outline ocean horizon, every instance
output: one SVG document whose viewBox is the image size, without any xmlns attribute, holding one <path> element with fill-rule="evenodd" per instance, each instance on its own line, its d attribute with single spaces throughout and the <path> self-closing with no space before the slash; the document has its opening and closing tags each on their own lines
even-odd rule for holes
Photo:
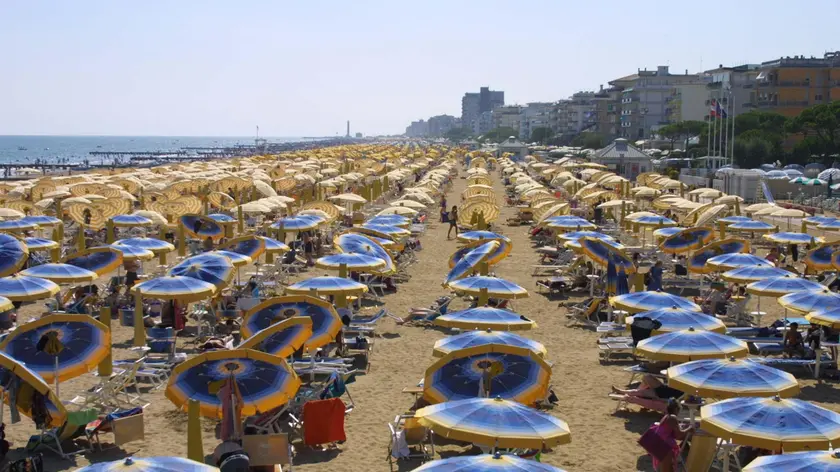
<svg viewBox="0 0 840 472">
<path fill-rule="evenodd" d="M 198 136 L 134 136 L 52 135 L 0 135 L 0 164 L 34 164 L 41 161 L 49 163 L 65 162 L 70 163 L 81 163 L 86 160 L 91 164 L 111 163 L 110 159 L 90 155 L 90 151 L 113 152 L 174 152 L 185 147 L 229 147 L 239 145 L 254 145 L 255 136 L 231 136 L 227 137 L 217 136 L 204 137 Z M 272 137 L 266 136 L 260 138 L 272 143 L 303 141 L 303 137 Z"/>
</svg>

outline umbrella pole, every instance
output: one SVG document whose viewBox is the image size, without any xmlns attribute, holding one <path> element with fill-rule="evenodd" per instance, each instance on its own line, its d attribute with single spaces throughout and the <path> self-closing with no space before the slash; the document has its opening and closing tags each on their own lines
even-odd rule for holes
<svg viewBox="0 0 840 472">
<path fill-rule="evenodd" d="M 489 297 L 487 288 L 481 288 L 480 291 L 478 299 L 478 307 L 486 306 L 487 305 L 489 301 Z"/>
<path fill-rule="evenodd" d="M 112 355 L 112 345 L 110 342 L 107 347 L 108 354 L 98 366 L 98 373 L 100 377 L 107 378 L 111 376 L 113 372 Z M 100 322 L 104 324 L 108 328 L 108 332 L 111 333 L 111 311 L 110 307 L 102 307 L 100 310 Z"/>
<path fill-rule="evenodd" d="M 177 236 L 178 252 L 178 256 L 182 258 L 186 256 L 185 235 L 183 223 L 179 219 L 177 223 L 177 228 L 176 232 Z"/>
<path fill-rule="evenodd" d="M 187 433 L 188 437 L 188 458 L 195 461 L 200 462 L 204 462 L 204 457 L 200 418 L 200 404 L 198 400 L 190 399 L 188 403 L 188 429 Z"/>
<path fill-rule="evenodd" d="M 54 381 L 55 385 L 54 389 L 57 397 L 60 395 L 59 388 L 59 375 L 58 377 L 59 362 L 58 355 L 55 356 L 54 367 Z"/>
<path fill-rule="evenodd" d="M 146 335 L 143 323 L 143 311 L 142 294 L 137 293 L 135 297 L 134 327 L 134 346 L 139 347 L 144 346 L 146 342 Z"/>
</svg>

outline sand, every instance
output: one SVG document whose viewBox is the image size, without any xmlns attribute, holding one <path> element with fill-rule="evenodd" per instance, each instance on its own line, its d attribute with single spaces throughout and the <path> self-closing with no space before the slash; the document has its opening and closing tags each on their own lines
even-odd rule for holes
<svg viewBox="0 0 840 472">
<path fill-rule="evenodd" d="M 531 297 L 513 302 L 514 310 L 537 321 L 539 328 L 524 334 L 544 344 L 548 351 L 547 359 L 554 363 L 552 382 L 560 402 L 548 412 L 568 422 L 572 435 L 572 442 L 543 455 L 542 461 L 571 471 L 610 471 L 651 470 L 651 462 L 636 443 L 640 435 L 659 416 L 636 411 L 615 413 L 615 402 L 607 398 L 611 385 L 624 385 L 630 376 L 621 370 L 630 363 L 603 365 L 598 361 L 597 336 L 592 330 L 565 327 L 565 309 L 535 291 L 535 278 L 531 276 L 531 265 L 537 263 L 537 256 L 528 237 L 528 227 L 505 227 L 503 221 L 515 214 L 515 208 L 503 207 L 497 228 L 513 240 L 513 249 L 509 257 L 493 268 L 496 274 L 531 290 Z M 435 341 L 448 334 L 442 330 L 397 325 L 392 319 L 384 319 L 378 327 L 382 336 L 375 340 L 370 371 L 348 386 L 355 403 L 355 409 L 346 419 L 347 442 L 334 449 L 323 451 L 300 447 L 296 448 L 295 471 L 384 471 L 390 469 L 386 459 L 389 440 L 387 423 L 412 406 L 413 396 L 401 393 L 402 388 L 415 385 L 433 361 L 432 350 Z M 145 439 L 109 451 L 75 456 L 73 462 L 63 461 L 46 452 L 48 471 L 72 470 L 87 463 L 118 459 L 127 456 L 186 455 L 186 416 L 165 398 L 162 389 L 144 392 L 144 396 L 151 404 L 145 411 Z M 447 225 L 435 223 L 437 210 L 431 209 L 433 222 L 421 240 L 423 247 L 417 264 L 410 268 L 411 280 L 399 286 L 398 292 L 384 297 L 384 307 L 397 316 L 405 316 L 411 306 L 426 306 L 449 291 L 441 287 L 449 256 L 457 247 L 456 241 L 446 239 Z M 803 387 L 800 398 L 840 411 L 833 385 L 808 379 L 801 371 L 796 373 Z M 21 457 L 21 449 L 30 434 L 35 433 L 32 421 L 25 417 L 21 423 L 7 426 L 7 438 L 13 443 L 10 458 Z M 114 321 L 114 359 L 131 358 L 132 328 L 121 327 Z M 61 384 L 61 396 L 65 401 L 97 383 L 94 375 L 86 375 Z M 214 437 L 214 420 L 204 419 L 204 451 L 209 455 L 218 442 Z M 450 205 L 458 202 L 467 180 L 456 179 L 448 197 Z M 781 307 L 766 299 L 761 308 L 769 312 L 767 322 L 782 315 Z M 436 449 L 441 457 L 478 451 L 449 446 Z M 34 316 L 41 311 L 42 305 L 25 307 L 21 316 Z M 187 339 L 179 340 L 178 350 L 190 353 L 195 352 Z M 505 193 L 497 175 L 493 173 L 494 186 L 500 199 Z M 398 470 L 413 470 L 420 462 L 401 462 Z M 310 269 L 302 278 L 324 274 L 322 269 Z M 465 307 L 464 301 L 456 300 L 452 308 Z M 151 261 L 149 269 L 158 262 Z"/>
</svg>

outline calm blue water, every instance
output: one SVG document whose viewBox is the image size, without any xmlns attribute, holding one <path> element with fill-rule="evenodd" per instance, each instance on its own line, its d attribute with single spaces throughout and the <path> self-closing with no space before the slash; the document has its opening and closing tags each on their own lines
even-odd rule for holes
<svg viewBox="0 0 840 472">
<path fill-rule="evenodd" d="M 37 158 L 52 163 L 57 162 L 59 158 L 79 163 L 86 159 L 92 164 L 99 164 L 101 158 L 88 155 L 92 151 L 176 151 L 182 147 L 220 147 L 233 146 L 239 144 L 254 145 L 254 137 L 171 137 L 101 136 L 0 136 L 0 163 L 12 163 L 33 164 Z M 281 142 L 300 141 L 301 138 L 266 138 L 270 142 Z"/>
</svg>

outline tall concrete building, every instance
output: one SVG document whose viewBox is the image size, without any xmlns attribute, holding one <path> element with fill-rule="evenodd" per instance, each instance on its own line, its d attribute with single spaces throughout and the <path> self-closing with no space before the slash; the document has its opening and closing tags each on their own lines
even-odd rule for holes
<svg viewBox="0 0 840 472">
<path fill-rule="evenodd" d="M 428 135 L 429 131 L 429 122 L 422 119 L 417 121 L 412 122 L 406 129 L 405 134 L 408 137 L 424 137 Z"/>
<path fill-rule="evenodd" d="M 721 102 L 721 106 L 726 108 L 727 113 L 736 116 L 752 109 L 752 103 L 755 93 L 755 82 L 759 72 L 759 65 L 751 64 L 747 64 L 731 67 L 725 67 L 721 65 L 717 68 L 705 71 L 706 75 L 710 76 L 710 81 L 707 85 L 707 95 L 706 99 L 707 111 L 711 107 L 713 100 Z M 708 111 L 705 118 L 708 119 Z"/>
<path fill-rule="evenodd" d="M 827 53 L 821 58 L 800 56 L 786 57 L 761 63 L 751 94 L 750 108 L 766 111 L 773 111 L 789 117 L 796 116 L 806 108 L 819 104 L 840 100 L 840 51 Z"/>
<path fill-rule="evenodd" d="M 516 132 L 515 138 L 519 136 L 521 119 L 520 115 L 523 107 L 516 105 L 511 105 L 509 106 L 502 106 L 494 108 L 491 112 L 492 122 L 492 129 L 503 128 L 513 128 Z"/>
<path fill-rule="evenodd" d="M 574 136 L 595 126 L 597 119 L 595 100 L 595 92 L 577 92 L 567 99 L 556 102 L 552 108 L 549 119 L 550 121 L 550 126 L 556 137 L 564 141 L 570 141 Z"/>
<path fill-rule="evenodd" d="M 452 129 L 456 127 L 457 120 L 454 116 L 448 115 L 439 115 L 428 118 L 428 136 L 435 137 L 441 137 Z"/>
<path fill-rule="evenodd" d="M 495 107 L 504 106 L 504 91 L 492 91 L 487 87 L 481 87 L 479 93 L 465 93 L 462 99 L 462 115 L 461 113 L 462 126 L 472 129 L 474 133 L 480 134 L 479 118 L 482 113 L 491 112 Z"/>
<path fill-rule="evenodd" d="M 619 103 L 620 109 L 619 119 L 620 125 L 619 135 L 632 141 L 650 137 L 658 128 L 674 122 L 690 120 L 703 120 L 708 113 L 707 99 L 708 95 L 706 85 L 712 79 L 704 74 L 672 74 L 667 66 L 660 66 L 655 70 L 639 70 L 634 74 L 610 81 L 610 85 L 621 90 Z"/>
<path fill-rule="evenodd" d="M 550 123 L 549 116 L 553 103 L 549 102 L 532 102 L 521 108 L 520 117 L 519 138 L 523 141 L 528 142 L 534 129 L 543 127 L 550 128 Z"/>
</svg>

